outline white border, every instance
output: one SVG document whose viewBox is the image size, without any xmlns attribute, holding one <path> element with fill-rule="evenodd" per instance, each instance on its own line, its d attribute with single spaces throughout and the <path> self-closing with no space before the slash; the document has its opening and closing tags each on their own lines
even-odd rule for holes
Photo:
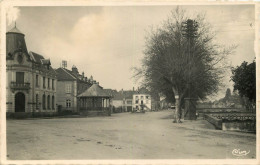
<svg viewBox="0 0 260 165">
<path fill-rule="evenodd" d="M 84 0 L 86 1 L 79 0 L 75 1 L 71 0 L 48 0 L 44 1 L 36 0 L 8 0 L 10 1 L 5 0 L 1 2 L 1 38 L 1 57 L 0 61 L 1 73 L 1 82 L 0 86 L 1 90 L 1 115 L 0 113 L 1 121 L 1 144 L 1 155 L 0 164 L 237 164 L 235 165 L 244 164 L 260 164 L 259 157 L 260 159 L 259 147 L 257 147 L 256 155 L 256 159 L 173 159 L 162 159 L 146 160 L 142 159 L 134 160 L 94 160 L 6 160 L 6 115 L 5 111 L 6 107 L 6 94 L 5 87 L 6 67 L 5 69 L 6 63 L 5 49 L 6 41 L 5 35 L 6 29 L 6 6 L 12 5 L 13 6 L 142 6 L 144 5 L 149 6 L 162 5 L 160 6 L 169 5 L 232 5 L 236 4 L 237 5 L 251 4 L 255 5 L 255 27 L 256 31 L 255 36 L 255 44 L 256 64 L 257 68 L 256 73 L 257 74 L 256 78 L 257 104 L 256 103 L 257 111 L 257 118 L 259 118 L 260 113 L 258 112 L 260 108 L 259 91 L 259 69 L 260 65 L 258 61 L 259 57 L 259 23 L 259 6 L 257 2 L 249 1 L 227 1 L 229 2 L 221 1 L 217 2 L 213 1 L 199 1 L 201 2 L 189 1 L 181 2 L 152 0 L 148 1 L 141 1 L 133 0 L 135 1 L 124 0 L 119 1 Z M 256 146 L 260 145 L 258 137 L 260 136 L 259 130 L 260 122 L 258 119 L 257 121 L 257 132 L 256 137 L 257 139 Z"/>
</svg>

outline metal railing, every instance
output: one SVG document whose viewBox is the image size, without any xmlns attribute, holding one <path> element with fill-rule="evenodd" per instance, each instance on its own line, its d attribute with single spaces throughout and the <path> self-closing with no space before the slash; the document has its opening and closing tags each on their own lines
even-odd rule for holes
<svg viewBox="0 0 260 165">
<path fill-rule="evenodd" d="M 23 83 L 15 82 L 11 82 L 10 87 L 13 89 L 30 89 L 30 83 Z"/>
</svg>

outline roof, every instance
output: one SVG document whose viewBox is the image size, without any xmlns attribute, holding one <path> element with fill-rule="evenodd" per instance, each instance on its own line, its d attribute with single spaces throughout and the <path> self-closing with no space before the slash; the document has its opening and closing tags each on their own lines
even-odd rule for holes
<svg viewBox="0 0 260 165">
<path fill-rule="evenodd" d="M 16 25 L 15 27 L 8 31 L 7 33 L 17 33 L 25 35 L 17 28 L 16 29 Z"/>
<path fill-rule="evenodd" d="M 124 95 L 125 99 L 132 99 L 134 94 L 137 92 L 130 90 L 128 91 L 124 91 Z"/>
<path fill-rule="evenodd" d="M 107 94 L 113 97 L 114 97 L 114 95 L 118 92 L 116 90 L 110 89 L 103 89 Z"/>
<path fill-rule="evenodd" d="M 120 91 L 116 93 L 113 98 L 115 100 L 123 100 L 124 99 L 124 95 L 122 91 Z"/>
<path fill-rule="evenodd" d="M 93 84 L 93 85 L 77 97 L 112 97 L 108 94 L 107 93 L 107 92 L 101 88 L 98 84 Z"/>
<path fill-rule="evenodd" d="M 66 81 L 64 80 L 69 81 L 75 81 L 76 79 L 76 77 L 68 72 L 65 68 L 59 68 L 55 70 L 57 73 L 57 80 L 59 81 L 63 81 L 61 80 Z"/>
<path fill-rule="evenodd" d="M 34 63 L 39 64 L 37 65 L 41 68 L 46 68 L 45 66 L 47 65 L 48 66 L 50 71 L 56 74 L 55 70 L 51 67 L 51 64 L 50 59 L 46 59 L 41 55 L 31 51 L 30 50 L 29 55 L 31 59 Z"/>
</svg>

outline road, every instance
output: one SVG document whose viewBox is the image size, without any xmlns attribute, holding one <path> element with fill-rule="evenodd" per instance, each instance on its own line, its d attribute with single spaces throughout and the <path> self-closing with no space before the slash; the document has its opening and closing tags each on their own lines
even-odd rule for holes
<svg viewBox="0 0 260 165">
<path fill-rule="evenodd" d="M 215 130 L 212 125 L 203 120 L 193 121 L 184 121 L 184 123 L 172 123 L 172 112 L 168 110 L 156 112 L 148 112 L 144 114 L 133 114 L 129 113 L 113 114 L 109 117 L 73 118 L 32 119 L 22 120 L 7 120 L 7 155 L 9 160 L 26 159 L 34 160 L 73 159 L 162 159 L 210 159 L 217 158 L 221 159 L 232 158 L 256 158 L 256 138 L 254 134 L 225 132 L 220 130 Z M 241 149 L 241 151 L 249 151 L 248 155 L 240 157 L 232 155 L 233 149 Z"/>
</svg>

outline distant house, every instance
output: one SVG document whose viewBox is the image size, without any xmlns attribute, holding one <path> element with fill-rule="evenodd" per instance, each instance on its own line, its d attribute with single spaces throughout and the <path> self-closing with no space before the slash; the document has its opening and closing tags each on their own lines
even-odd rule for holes
<svg viewBox="0 0 260 165">
<path fill-rule="evenodd" d="M 57 76 L 57 102 L 59 110 L 62 111 L 66 110 L 67 111 L 71 111 L 76 112 L 78 108 L 78 103 L 77 96 L 84 92 L 87 89 L 97 82 L 92 78 L 92 75 L 90 79 L 84 76 L 84 72 L 81 73 L 83 74 L 79 74 L 78 69 L 74 65 L 71 70 L 66 69 L 65 67 L 61 67 L 57 69 L 56 68 Z"/>
<path fill-rule="evenodd" d="M 123 103 L 124 111 L 129 112 L 131 112 L 133 107 L 132 108 L 133 104 L 133 96 L 135 92 L 136 91 L 127 90 L 129 91 L 124 91 L 124 102 Z"/>
<path fill-rule="evenodd" d="M 138 111 L 142 110 L 147 111 L 151 111 L 152 109 L 152 101 L 151 96 L 148 90 L 144 88 L 142 88 L 140 89 L 133 94 L 133 98 L 132 107 L 133 111 L 137 110 Z"/>
<path fill-rule="evenodd" d="M 124 103 L 124 98 L 123 91 L 120 91 L 118 92 L 113 95 L 112 102 L 113 108 L 113 112 L 123 112 L 124 110 L 123 111 Z"/>
<path fill-rule="evenodd" d="M 113 107 L 114 112 L 131 112 L 132 110 L 132 100 L 134 92 L 135 91 L 129 90 L 123 90 L 123 89 L 119 91 L 114 90 L 110 89 L 103 89 L 112 96 L 112 103 L 111 103 Z"/>
</svg>

